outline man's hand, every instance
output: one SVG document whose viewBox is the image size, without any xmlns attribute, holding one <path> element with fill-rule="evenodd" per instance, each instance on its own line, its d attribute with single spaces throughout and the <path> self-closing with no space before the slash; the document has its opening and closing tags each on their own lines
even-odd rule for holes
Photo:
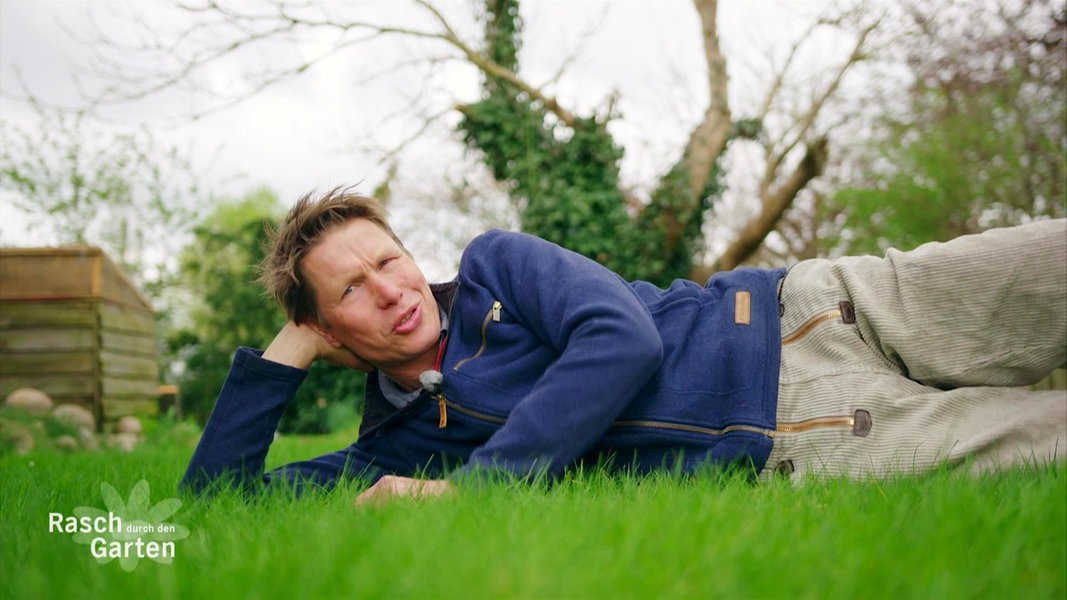
<svg viewBox="0 0 1067 600">
<path fill-rule="evenodd" d="M 385 475 L 369 488 L 357 496 L 354 502 L 355 507 L 366 504 L 380 504 L 396 497 L 409 497 L 440 496 L 453 492 L 455 488 L 448 480 L 423 480 L 397 476 Z"/>
<path fill-rule="evenodd" d="M 315 360 L 322 359 L 333 364 L 367 372 L 373 371 L 374 367 L 345 347 L 335 347 L 328 342 L 318 333 L 309 327 L 289 321 L 274 338 L 263 354 L 264 359 L 306 370 Z"/>
</svg>

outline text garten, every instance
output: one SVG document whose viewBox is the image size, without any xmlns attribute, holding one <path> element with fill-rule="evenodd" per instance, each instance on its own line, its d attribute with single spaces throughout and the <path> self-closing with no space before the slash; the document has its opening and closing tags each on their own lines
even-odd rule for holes
<svg viewBox="0 0 1067 600">
<path fill-rule="evenodd" d="M 96 558 L 120 558 L 134 556 L 138 558 L 173 558 L 175 554 L 175 545 L 173 541 L 161 542 L 152 541 L 144 542 L 141 538 L 131 541 L 120 542 L 116 541 L 109 542 L 103 538 L 97 537 L 92 540 L 90 548 L 91 554 Z"/>
</svg>

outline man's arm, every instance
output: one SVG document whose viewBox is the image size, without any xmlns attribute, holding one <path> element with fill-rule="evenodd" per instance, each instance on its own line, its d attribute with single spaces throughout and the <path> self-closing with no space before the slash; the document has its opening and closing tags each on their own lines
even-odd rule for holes
<svg viewBox="0 0 1067 600">
<path fill-rule="evenodd" d="M 557 477 L 569 463 L 591 448 L 658 369 L 665 349 L 651 314 L 626 281 L 594 261 L 540 239 L 522 234 L 493 232 L 473 241 L 461 267 L 460 283 L 489 289 L 531 334 L 559 355 L 538 377 L 537 383 L 511 411 L 504 425 L 482 446 L 473 452 L 467 464 L 451 474 L 449 478 L 462 478 L 474 472 L 503 470 L 521 478 L 543 473 Z"/>
<path fill-rule="evenodd" d="M 289 322 L 278 333 L 262 355 L 264 359 L 303 370 L 307 370 L 314 361 L 321 358 L 333 364 L 367 372 L 372 371 L 374 367 L 344 347 L 335 347 L 329 343 L 320 335 L 307 326 Z"/>
<path fill-rule="evenodd" d="M 364 370 L 370 366 L 344 348 L 334 348 L 309 328 L 289 323 L 282 328 L 262 355 L 249 348 L 239 348 L 193 456 L 179 485 L 180 489 L 201 492 L 218 478 L 232 478 L 235 485 L 242 487 L 262 482 L 264 462 L 281 416 L 307 375 L 307 368 L 319 358 L 341 365 Z"/>
</svg>

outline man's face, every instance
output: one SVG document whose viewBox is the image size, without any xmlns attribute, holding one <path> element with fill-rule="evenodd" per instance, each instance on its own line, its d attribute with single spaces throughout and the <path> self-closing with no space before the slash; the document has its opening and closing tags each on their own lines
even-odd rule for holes
<svg viewBox="0 0 1067 600">
<path fill-rule="evenodd" d="M 327 230 L 304 258 L 303 269 L 324 321 L 320 332 L 334 345 L 343 345 L 365 360 L 386 371 L 411 363 L 434 353 L 441 326 L 437 305 L 423 274 L 414 261 L 389 234 L 373 223 L 364 219 L 355 219 Z"/>
</svg>

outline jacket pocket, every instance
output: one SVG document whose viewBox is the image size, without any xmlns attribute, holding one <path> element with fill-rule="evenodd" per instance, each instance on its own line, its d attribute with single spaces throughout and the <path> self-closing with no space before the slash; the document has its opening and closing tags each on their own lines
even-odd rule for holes
<svg viewBox="0 0 1067 600">
<path fill-rule="evenodd" d="M 870 412 L 859 408 L 850 415 L 828 416 L 808 419 L 792 422 L 778 422 L 774 435 L 789 434 L 797 434 L 820 429 L 850 429 L 853 435 L 859 437 L 866 437 L 871 430 L 873 422 Z"/>
<path fill-rule="evenodd" d="M 438 402 L 438 428 L 443 429 L 447 427 L 448 423 L 448 411 L 449 409 L 477 420 L 498 425 L 502 425 L 506 422 L 506 418 L 492 415 L 464 407 L 448 399 L 442 394 L 438 394 L 433 397 Z"/>
</svg>

